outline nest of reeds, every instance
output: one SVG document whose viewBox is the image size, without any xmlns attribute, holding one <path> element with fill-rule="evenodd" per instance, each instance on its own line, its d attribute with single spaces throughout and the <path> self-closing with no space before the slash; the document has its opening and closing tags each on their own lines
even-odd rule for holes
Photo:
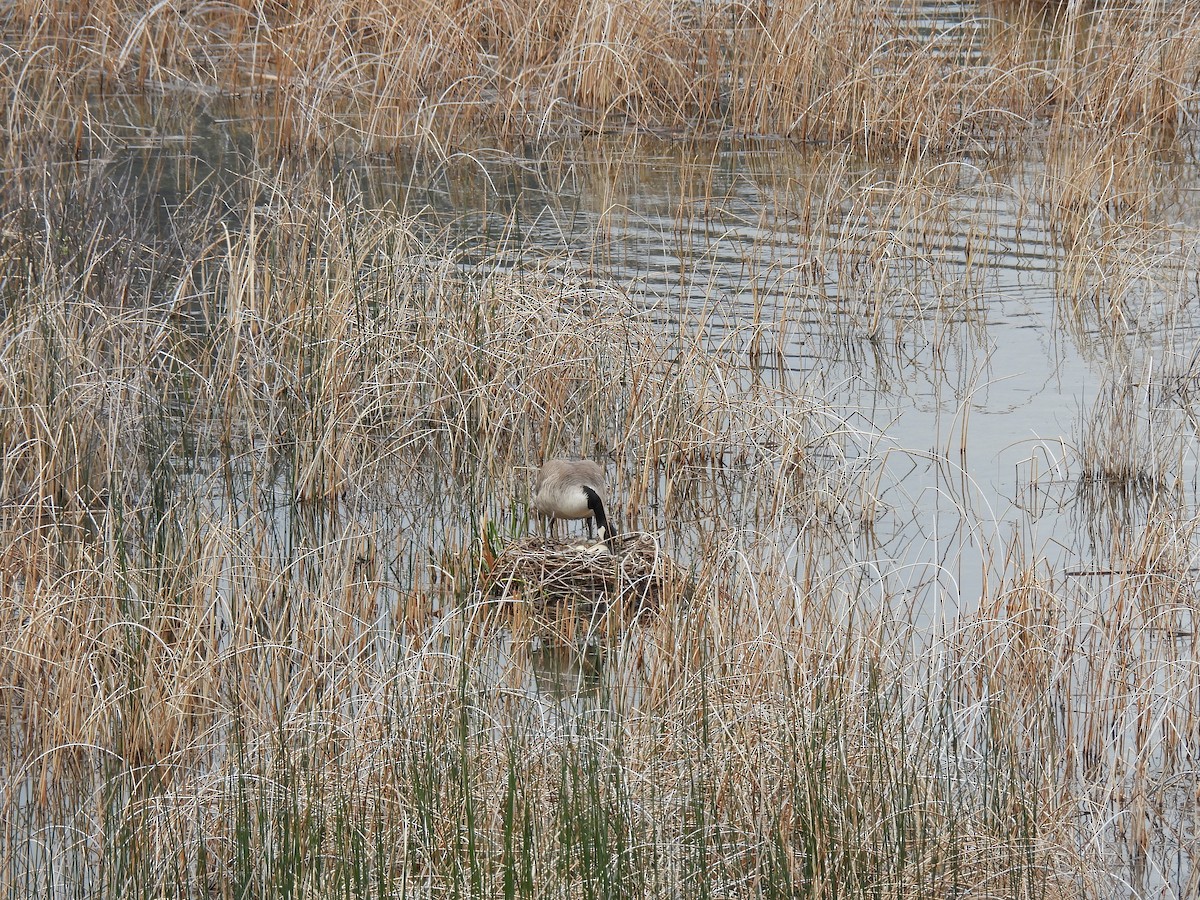
<svg viewBox="0 0 1200 900">
<path fill-rule="evenodd" d="M 496 558 L 485 578 L 484 594 L 494 601 L 526 605 L 536 613 L 569 614 L 588 618 L 618 611 L 626 619 L 660 608 L 673 591 L 686 590 L 688 575 L 664 553 L 653 536 L 644 532 L 616 535 L 610 542 L 568 542 L 538 537 L 530 537 L 509 546 Z"/>
</svg>

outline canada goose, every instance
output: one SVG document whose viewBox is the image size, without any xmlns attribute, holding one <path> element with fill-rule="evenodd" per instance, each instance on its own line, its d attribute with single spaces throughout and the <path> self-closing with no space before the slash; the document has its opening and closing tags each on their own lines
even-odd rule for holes
<svg viewBox="0 0 1200 900">
<path fill-rule="evenodd" d="M 593 518 L 602 538 L 611 539 L 614 533 L 607 519 L 603 498 L 604 488 L 604 471 L 600 465 L 590 460 L 556 458 L 548 461 L 541 467 L 534 486 L 533 505 L 538 512 L 550 519 L 588 520 L 589 538 L 593 533 Z"/>
</svg>

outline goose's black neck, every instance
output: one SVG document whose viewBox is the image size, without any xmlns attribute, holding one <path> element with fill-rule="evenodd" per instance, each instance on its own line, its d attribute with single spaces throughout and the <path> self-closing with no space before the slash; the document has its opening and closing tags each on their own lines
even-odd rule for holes
<svg viewBox="0 0 1200 900">
<path fill-rule="evenodd" d="M 607 519 L 603 501 L 598 493 L 593 488 L 586 486 L 581 487 L 587 498 L 588 508 L 592 511 L 597 527 L 603 529 L 606 537 L 611 537 L 616 533 L 611 530 Z"/>
</svg>

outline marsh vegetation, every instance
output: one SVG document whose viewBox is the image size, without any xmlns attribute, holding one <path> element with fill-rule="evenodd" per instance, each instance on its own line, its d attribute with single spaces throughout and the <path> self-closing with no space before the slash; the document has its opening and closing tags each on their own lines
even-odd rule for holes
<svg viewBox="0 0 1200 900">
<path fill-rule="evenodd" d="M 0 883 L 8 897 L 544 897 L 1183 898 L 1197 895 L 1200 687 L 1195 584 L 1200 548 L 1200 218 L 1197 214 L 1200 21 L 1192 4 L 576 1 L 33 4 L 3 3 L 0 219 Z M 670 564 L 649 605 L 623 616 L 545 607 L 502 562 L 530 534 L 529 484 L 539 462 L 560 453 L 604 461 L 621 532 Z"/>
</svg>

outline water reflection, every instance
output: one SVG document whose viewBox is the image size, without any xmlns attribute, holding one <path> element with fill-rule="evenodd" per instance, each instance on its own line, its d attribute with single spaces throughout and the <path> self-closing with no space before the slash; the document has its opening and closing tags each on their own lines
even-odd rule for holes
<svg viewBox="0 0 1200 900">
<path fill-rule="evenodd" d="M 538 694 L 554 701 L 575 705 L 600 703 L 604 681 L 605 649 L 600 642 L 558 643 L 545 639 L 534 639 L 528 652 L 532 670 L 535 676 Z"/>
</svg>

